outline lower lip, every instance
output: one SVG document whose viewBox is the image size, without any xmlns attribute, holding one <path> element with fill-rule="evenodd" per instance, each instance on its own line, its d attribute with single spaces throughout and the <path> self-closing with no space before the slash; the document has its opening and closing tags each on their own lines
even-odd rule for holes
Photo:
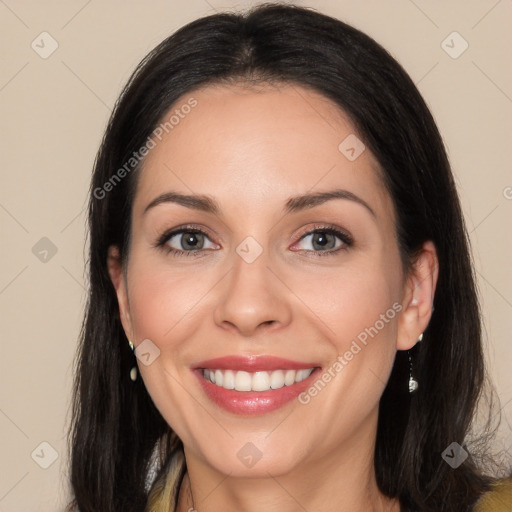
<svg viewBox="0 0 512 512">
<path fill-rule="evenodd" d="M 202 370 L 195 370 L 194 372 L 198 378 L 203 389 L 209 399 L 223 409 L 235 414 L 249 416 L 262 415 L 276 410 L 280 408 L 297 397 L 310 386 L 312 381 L 321 368 L 315 368 L 308 378 L 300 382 L 274 390 L 262 391 L 263 392 L 229 390 L 214 384 L 204 378 Z"/>
</svg>

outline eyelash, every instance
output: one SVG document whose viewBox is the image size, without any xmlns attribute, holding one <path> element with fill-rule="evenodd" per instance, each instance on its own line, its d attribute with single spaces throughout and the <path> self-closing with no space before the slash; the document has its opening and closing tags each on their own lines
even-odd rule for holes
<svg viewBox="0 0 512 512">
<path fill-rule="evenodd" d="M 154 247 L 159 248 L 175 256 L 179 257 L 183 256 L 187 257 L 196 256 L 201 253 L 206 251 L 202 249 L 189 251 L 179 250 L 168 246 L 167 243 L 173 236 L 186 233 L 191 234 L 200 233 L 209 238 L 208 233 L 198 228 L 191 226 L 183 226 L 161 234 Z M 302 235 L 295 243 L 299 242 L 304 238 L 312 234 L 319 233 L 331 234 L 336 236 L 345 244 L 340 248 L 334 249 L 327 251 L 320 251 L 304 250 L 307 252 L 311 252 L 320 257 L 327 256 L 331 256 L 341 251 L 345 251 L 353 245 L 353 237 L 346 232 L 332 226 L 327 226 L 319 225 Z"/>
</svg>

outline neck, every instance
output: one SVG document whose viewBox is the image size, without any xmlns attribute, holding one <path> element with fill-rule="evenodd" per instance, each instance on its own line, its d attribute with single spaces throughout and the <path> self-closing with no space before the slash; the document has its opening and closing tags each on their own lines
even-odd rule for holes
<svg viewBox="0 0 512 512">
<path fill-rule="evenodd" d="M 399 502 L 388 498 L 381 493 L 377 486 L 373 461 L 374 443 L 369 443 L 367 439 L 375 439 L 375 429 L 370 432 L 361 432 L 336 449 L 306 461 L 286 474 L 272 475 L 271 468 L 267 473 L 269 477 L 249 478 L 223 474 L 185 450 L 187 465 L 187 472 L 180 490 L 177 512 L 217 512 L 221 510 L 228 512 L 240 511 L 253 512 L 264 510 L 270 512 L 295 512 L 299 510 L 321 510 L 325 512 L 400 512 Z"/>
<path fill-rule="evenodd" d="M 228 512 L 238 512 L 242 510 L 249 512 L 254 512 L 263 510 L 271 512 L 295 512 L 299 510 L 321 510 L 325 512 L 400 512 L 400 505 L 398 500 L 388 498 L 380 493 L 376 485 L 368 485 L 356 496 L 352 489 L 347 489 L 345 485 L 338 484 L 335 491 L 327 497 L 324 489 L 310 487 L 306 489 L 291 491 L 286 487 L 285 479 L 275 478 L 270 485 L 252 480 L 241 483 L 235 478 L 228 477 L 218 483 L 218 487 L 227 486 L 224 490 L 217 495 L 218 488 L 211 486 L 209 494 L 199 494 L 200 490 L 197 485 L 193 492 L 189 474 L 187 473 L 184 478 L 180 491 L 177 512 L 217 512 L 221 510 Z"/>
</svg>

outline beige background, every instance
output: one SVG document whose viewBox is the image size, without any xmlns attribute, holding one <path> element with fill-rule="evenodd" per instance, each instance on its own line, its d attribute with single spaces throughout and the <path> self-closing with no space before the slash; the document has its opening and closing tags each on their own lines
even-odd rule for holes
<svg viewBox="0 0 512 512">
<path fill-rule="evenodd" d="M 218 0 L 85 1 L 49 2 L 0 0 L 0 38 L 2 46 L 0 73 L 1 172 L 0 207 L 1 245 L 0 280 L 1 336 L 2 343 L 0 413 L 1 445 L 0 512 L 59 511 L 67 498 L 65 437 L 72 375 L 71 369 L 85 296 L 84 269 L 85 203 L 93 160 L 113 104 L 133 68 L 148 51 L 182 24 L 218 10 L 251 4 Z M 348 22 L 372 35 L 403 64 L 428 102 L 443 134 L 455 173 L 472 242 L 482 300 L 491 371 L 503 404 L 504 422 L 501 443 L 510 451 L 512 415 L 512 377 L 509 372 L 511 357 L 512 278 L 510 273 L 512 193 L 512 75 L 509 62 L 512 39 L 512 2 L 508 0 L 454 1 L 432 2 L 416 0 L 358 1 L 313 0 L 302 3 Z M 455 30 L 470 46 L 455 60 L 440 45 Z M 45 51 L 51 48 L 48 36 L 37 37 L 45 30 L 58 42 L 58 49 L 45 60 L 30 47 L 45 37 Z M 58 252 L 46 254 L 47 262 L 40 261 L 45 242 L 34 254 L 33 248 L 43 236 L 51 240 Z M 463 40 L 447 40 L 452 52 L 462 48 Z M 57 460 L 45 470 L 39 466 L 51 463 L 54 449 Z"/>
</svg>

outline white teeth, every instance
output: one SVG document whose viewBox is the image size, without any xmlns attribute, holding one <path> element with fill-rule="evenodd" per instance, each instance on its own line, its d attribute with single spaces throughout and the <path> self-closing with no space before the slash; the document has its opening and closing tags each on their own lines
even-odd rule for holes
<svg viewBox="0 0 512 512">
<path fill-rule="evenodd" d="M 273 389 L 278 389 L 282 388 L 285 384 L 285 378 L 284 373 L 281 369 L 276 371 L 272 372 L 270 376 L 270 387 Z"/>
<path fill-rule="evenodd" d="M 254 391 L 265 391 L 270 389 L 270 378 L 268 373 L 263 371 L 255 372 L 252 378 L 252 384 L 251 389 Z"/>
<path fill-rule="evenodd" d="M 226 370 L 224 373 L 223 383 L 223 387 L 226 389 L 234 389 L 235 387 L 235 375 L 233 371 L 231 370 Z"/>
<path fill-rule="evenodd" d="M 288 386 L 293 384 L 295 382 L 296 372 L 295 370 L 287 370 L 285 375 L 285 379 L 284 384 Z"/>
<path fill-rule="evenodd" d="M 285 386 L 289 386 L 302 381 L 310 376 L 314 368 L 309 369 L 291 370 L 276 370 L 271 372 L 261 371 L 250 373 L 245 371 L 241 371 L 213 369 L 203 369 L 203 377 L 220 387 L 227 389 L 233 389 L 237 391 L 267 391 L 271 389 L 279 389 Z"/>
<path fill-rule="evenodd" d="M 299 382 L 305 379 L 309 376 L 311 372 L 307 370 L 299 370 L 297 373 L 296 378 L 296 382 Z M 217 374 L 216 377 L 217 379 Z M 217 383 L 217 380 L 216 381 Z"/>
<path fill-rule="evenodd" d="M 235 390 L 240 391 L 251 391 L 251 387 L 252 383 L 251 375 L 247 372 L 243 371 L 237 371 L 235 378 Z"/>
</svg>

